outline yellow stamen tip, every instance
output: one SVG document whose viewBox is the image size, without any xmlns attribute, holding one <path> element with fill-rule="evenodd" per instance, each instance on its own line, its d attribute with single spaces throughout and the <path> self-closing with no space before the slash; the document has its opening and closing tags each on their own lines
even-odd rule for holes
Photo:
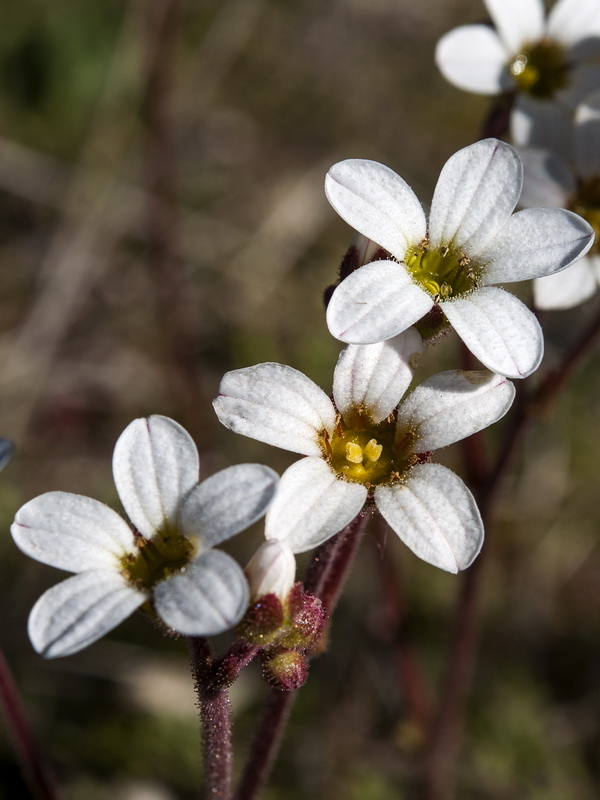
<svg viewBox="0 0 600 800">
<path fill-rule="evenodd" d="M 372 462 L 376 462 L 379 458 L 381 454 L 383 449 L 382 445 L 378 443 L 376 439 L 371 439 L 367 444 L 364 449 L 364 451 L 368 459 Z"/>
<path fill-rule="evenodd" d="M 356 464 L 362 463 L 363 457 L 363 452 L 361 447 L 357 444 L 349 441 L 346 445 L 346 459 L 350 462 Z"/>
</svg>

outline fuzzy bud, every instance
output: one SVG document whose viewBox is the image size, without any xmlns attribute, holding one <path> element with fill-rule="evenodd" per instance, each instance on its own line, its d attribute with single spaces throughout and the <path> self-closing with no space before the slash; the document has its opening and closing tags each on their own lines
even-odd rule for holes
<svg viewBox="0 0 600 800">
<path fill-rule="evenodd" d="M 309 665 L 307 657 L 300 651 L 292 649 L 277 649 L 263 654 L 263 674 L 268 683 L 274 688 L 284 691 L 292 691 L 303 686 L 308 677 Z"/>
<path fill-rule="evenodd" d="M 289 632 L 280 640 L 283 645 L 289 647 L 298 647 L 310 651 L 317 648 L 321 639 L 327 619 L 327 615 L 320 599 L 306 592 L 301 583 L 296 583 L 288 596 Z"/>
<path fill-rule="evenodd" d="M 238 634 L 248 642 L 261 646 L 266 646 L 274 640 L 279 632 L 284 622 L 284 611 L 282 603 L 276 595 L 271 593 L 262 596 L 250 605 L 244 617 L 237 628 Z"/>
</svg>

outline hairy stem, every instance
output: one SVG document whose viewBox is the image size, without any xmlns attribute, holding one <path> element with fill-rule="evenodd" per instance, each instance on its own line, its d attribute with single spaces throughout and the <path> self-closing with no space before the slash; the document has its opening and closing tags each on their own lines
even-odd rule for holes
<svg viewBox="0 0 600 800">
<path fill-rule="evenodd" d="M 242 776 L 235 800 L 255 800 L 267 782 L 277 755 L 287 721 L 296 697 L 296 691 L 284 692 L 275 689 L 271 689 L 263 717 L 254 738 L 245 770 Z M 361 514 L 339 533 L 318 548 L 308 569 L 304 584 L 306 591 L 320 598 L 328 614 L 332 613 L 361 540 L 369 515 Z"/>
</svg>

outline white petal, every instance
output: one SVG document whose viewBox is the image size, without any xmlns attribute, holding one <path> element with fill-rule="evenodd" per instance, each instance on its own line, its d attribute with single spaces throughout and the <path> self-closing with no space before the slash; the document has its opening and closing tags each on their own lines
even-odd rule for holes
<svg viewBox="0 0 600 800">
<path fill-rule="evenodd" d="M 241 620 L 247 608 L 249 600 L 248 584 L 242 569 L 229 555 L 217 550 L 211 550 L 202 554 L 184 571 L 158 584 L 154 589 L 154 603 L 157 613 L 168 626 L 179 633 L 190 636 L 211 636 L 232 628 Z"/>
<path fill-rule="evenodd" d="M 510 53 L 517 55 L 524 44 L 530 44 L 542 38 L 545 26 L 545 17 L 543 3 L 539 0 L 485 0 L 485 4 L 488 10 L 500 37 Z"/>
<path fill-rule="evenodd" d="M 543 356 L 543 337 L 541 329 L 535 317 L 520 300 L 499 288 L 483 287 L 470 295 L 442 304 L 443 311 L 460 337 L 472 353 L 489 369 L 499 374 L 514 378 L 524 378 L 536 370 Z"/>
<path fill-rule="evenodd" d="M 524 173 L 523 188 L 519 203 L 520 207 L 564 207 L 568 202 L 568 195 L 575 190 L 576 181 L 572 170 L 564 160 L 545 148 L 529 147 L 518 150 L 522 160 Z"/>
<path fill-rule="evenodd" d="M 414 429 L 418 437 L 413 448 L 413 452 L 425 452 L 440 448 L 462 439 L 494 423 L 504 416 L 513 402 L 515 391 L 513 384 L 504 377 L 488 371 L 472 371 L 452 370 L 436 374 L 419 385 L 400 406 L 398 417 L 398 429 L 407 428 Z"/>
<path fill-rule="evenodd" d="M 510 88 L 513 82 L 508 71 L 509 54 L 496 33 L 485 25 L 469 25 L 459 27 L 445 34 L 438 42 L 435 53 L 435 61 L 442 74 L 450 83 L 464 90 L 481 94 L 495 95 Z"/>
<path fill-rule="evenodd" d="M 408 387 L 423 350 L 422 338 L 414 328 L 409 328 L 398 336 L 386 342 L 364 345 L 349 345 L 340 355 L 334 372 L 333 392 L 336 405 L 343 417 L 347 412 L 360 408 L 367 409 L 373 423 L 378 423 L 384 419 L 395 409 Z"/>
<path fill-rule="evenodd" d="M 189 494 L 183 506 L 180 519 L 182 531 L 186 535 L 198 538 L 202 547 L 212 547 L 230 538 L 251 525 L 263 515 L 274 495 L 279 476 L 273 469 L 257 464 L 244 464 L 231 467 L 221 471 L 204 481 Z"/>
<path fill-rule="evenodd" d="M 145 537 L 150 538 L 165 525 L 174 526 L 182 500 L 199 480 L 199 460 L 196 447 L 190 436 L 181 425 L 166 417 L 155 415 L 144 419 L 137 419 L 128 426 L 117 441 L 113 457 L 113 474 L 119 497 L 131 521 Z"/>
<path fill-rule="evenodd" d="M 388 261 L 378 261 L 364 266 L 349 275 L 335 290 L 328 305 L 326 318 L 329 330 L 334 337 L 347 343 L 370 344 L 392 338 L 412 325 L 428 312 L 433 305 L 433 298 L 413 282 L 403 265 Z"/>
<path fill-rule="evenodd" d="M 483 278 L 484 284 L 511 282 L 540 277 L 560 271 L 579 259 L 593 246 L 595 232 L 583 218 L 569 211 L 556 208 L 530 208 L 514 214 L 500 232 L 480 256 L 487 264 Z"/>
<path fill-rule="evenodd" d="M 94 570 L 80 573 L 56 585 L 43 594 L 32 609 L 29 619 L 28 630 L 31 641 L 37 652 L 47 658 L 70 655 L 86 647 L 117 626 L 147 599 L 147 594 L 132 588 L 118 572 L 107 570 Z"/>
<path fill-rule="evenodd" d="M 433 248 L 445 245 L 453 245 L 466 251 L 469 256 L 476 256 L 507 221 L 518 201 L 522 185 L 522 166 L 516 151 L 508 145 L 495 139 L 485 139 L 461 150 L 449 159 L 442 170 L 434 194 L 430 216 L 430 241 Z"/>
<path fill-rule="evenodd" d="M 421 243 L 426 234 L 426 219 L 422 208 L 415 194 L 405 181 L 391 169 L 377 162 L 359 159 L 350 159 L 338 163 L 331 167 L 325 179 L 325 193 L 330 203 L 340 216 L 354 229 L 387 250 L 401 261 L 404 257 L 408 248 Z"/>
<path fill-rule="evenodd" d="M 419 557 L 425 561 L 447 571 L 455 573 L 469 566 L 478 554 L 483 542 L 483 524 L 473 496 L 460 478 L 448 469 L 438 464 L 424 464 L 413 467 L 405 483 L 392 486 L 378 486 L 375 491 L 375 502 L 383 516 L 406 545 Z"/>
<path fill-rule="evenodd" d="M 220 422 L 232 431 L 287 450 L 307 455 L 321 455 L 321 448 L 319 438 L 323 430 L 331 432 L 335 424 L 335 411 L 331 400 L 315 383 L 302 373 L 288 366 L 270 362 L 229 372 L 222 378 L 218 397 L 212 402 Z"/>
<path fill-rule="evenodd" d="M 132 531 L 122 518 L 106 505 L 87 497 L 63 492 L 49 492 L 29 501 L 17 512 L 11 531 L 14 541 L 23 552 L 41 562 L 71 572 L 104 568 L 118 569 L 118 559 L 136 549 Z"/>
<path fill-rule="evenodd" d="M 547 310 L 566 309 L 574 307 L 584 302 L 595 294 L 598 288 L 597 281 L 592 268 L 590 259 L 585 257 L 567 269 L 559 273 L 535 280 L 533 286 L 534 306 L 539 309 Z"/>
<path fill-rule="evenodd" d="M 510 132 L 513 143 L 519 146 L 532 146 L 544 148 L 552 151 L 567 161 L 571 158 L 573 143 L 573 125 L 571 112 L 554 102 L 538 100 L 527 95 L 517 94 L 510 120 Z"/>
<path fill-rule="evenodd" d="M 600 38 L 600 3 L 596 0 L 559 0 L 550 11 L 548 18 L 548 36 L 566 46 L 572 46 L 585 40 L 596 39 Z"/>
<path fill-rule="evenodd" d="M 582 177 L 587 178 L 600 175 L 600 92 L 595 92 L 584 101 L 578 108 L 575 115 L 575 157 L 578 174 Z"/>
<path fill-rule="evenodd" d="M 287 541 L 273 539 L 263 543 L 258 549 L 246 567 L 245 572 L 249 582 L 251 597 L 255 599 L 267 594 L 274 594 L 284 602 L 295 582 L 296 562 L 294 555 Z"/>
<path fill-rule="evenodd" d="M 584 63 L 577 64 L 571 71 L 570 76 L 570 81 L 566 88 L 556 93 L 555 101 L 573 112 L 580 103 L 584 101 L 586 97 L 597 90 L 600 83 L 600 66 L 596 63 Z M 600 55 L 600 47 L 597 39 L 586 39 L 576 49 L 584 49 L 593 42 L 595 46 L 596 55 Z"/>
<path fill-rule="evenodd" d="M 274 500 L 266 514 L 265 535 L 268 540 L 275 539 L 286 541 L 295 553 L 307 551 L 319 545 L 341 530 L 355 518 L 362 508 L 367 497 L 367 488 L 362 484 L 348 482 L 337 477 L 323 459 L 305 458 L 289 467 L 281 478 Z"/>
</svg>

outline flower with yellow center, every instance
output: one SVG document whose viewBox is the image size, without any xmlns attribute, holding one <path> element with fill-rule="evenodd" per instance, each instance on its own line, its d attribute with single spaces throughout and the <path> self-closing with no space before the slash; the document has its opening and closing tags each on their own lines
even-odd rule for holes
<svg viewBox="0 0 600 800">
<path fill-rule="evenodd" d="M 436 63 L 446 79 L 460 88 L 477 93 L 494 95 L 509 91 L 517 92 L 516 104 L 518 112 L 534 113 L 542 111 L 544 105 L 555 103 L 572 108 L 590 91 L 600 84 L 600 69 L 590 58 L 600 55 L 600 0 L 558 0 L 546 17 L 543 0 L 483 0 L 495 28 L 482 24 L 461 26 L 444 35 L 436 47 Z"/>
<path fill-rule="evenodd" d="M 446 325 L 450 324 L 475 356 L 491 371 L 510 377 L 526 377 L 538 367 L 543 353 L 543 336 L 536 318 L 517 298 L 492 284 L 513 282 L 550 274 L 568 267 L 591 247 L 595 233 L 586 221 L 570 211 L 552 208 L 527 209 L 513 215 L 522 187 L 522 164 L 514 149 L 499 140 L 485 139 L 458 152 L 445 164 L 436 186 L 428 220 L 415 194 L 401 177 L 377 161 L 347 160 L 334 165 L 327 174 L 324 188 L 330 204 L 350 226 L 389 253 L 391 260 L 378 260 L 361 266 L 346 277 L 333 292 L 326 312 L 329 331 L 337 338 L 347 343 L 366 344 L 390 339 L 432 312 Z"/>
<path fill-rule="evenodd" d="M 370 498 L 404 543 L 423 560 L 453 573 L 468 566 L 479 552 L 483 537 L 482 523 L 472 495 L 462 481 L 447 468 L 430 462 L 430 452 L 459 440 L 495 422 L 506 413 L 513 400 L 514 386 L 505 378 L 485 370 L 474 372 L 451 371 L 432 376 L 400 402 L 409 384 L 423 345 L 413 328 L 392 340 L 370 345 L 351 345 L 341 353 L 333 377 L 333 401 L 309 378 L 289 366 L 269 362 L 225 374 L 214 407 L 221 422 L 230 430 L 306 456 L 285 470 L 266 518 L 265 535 L 268 540 L 283 540 L 298 554 L 321 544 L 352 521 Z"/>
<path fill-rule="evenodd" d="M 29 636 L 36 650 L 46 657 L 65 656 L 80 650 L 107 633 L 143 604 L 170 628 L 185 635 L 200 636 L 216 634 L 235 626 L 246 611 L 250 592 L 242 569 L 228 554 L 212 548 L 249 526 L 264 513 L 275 491 L 278 476 L 271 469 L 255 464 L 238 465 L 219 472 L 198 485 L 199 457 L 190 435 L 174 421 L 161 415 L 132 421 L 117 441 L 113 461 L 113 474 L 120 499 L 133 525 L 133 529 L 114 510 L 91 498 L 63 492 L 50 492 L 27 502 L 17 513 L 10 531 L 19 549 L 41 562 L 76 574 L 45 592 L 35 605 L 29 617 Z"/>
<path fill-rule="evenodd" d="M 597 292 L 600 282 L 600 92 L 596 92 L 579 105 L 575 114 L 571 147 L 565 149 L 565 158 L 542 147 L 529 147 L 520 151 L 524 166 L 524 184 L 519 204 L 527 208 L 533 205 L 564 206 L 570 208 L 584 218 L 590 224 L 596 235 L 595 244 L 585 256 L 567 269 L 554 275 L 539 278 L 534 281 L 534 303 L 537 308 L 546 310 L 572 308 L 584 302 Z"/>
</svg>

